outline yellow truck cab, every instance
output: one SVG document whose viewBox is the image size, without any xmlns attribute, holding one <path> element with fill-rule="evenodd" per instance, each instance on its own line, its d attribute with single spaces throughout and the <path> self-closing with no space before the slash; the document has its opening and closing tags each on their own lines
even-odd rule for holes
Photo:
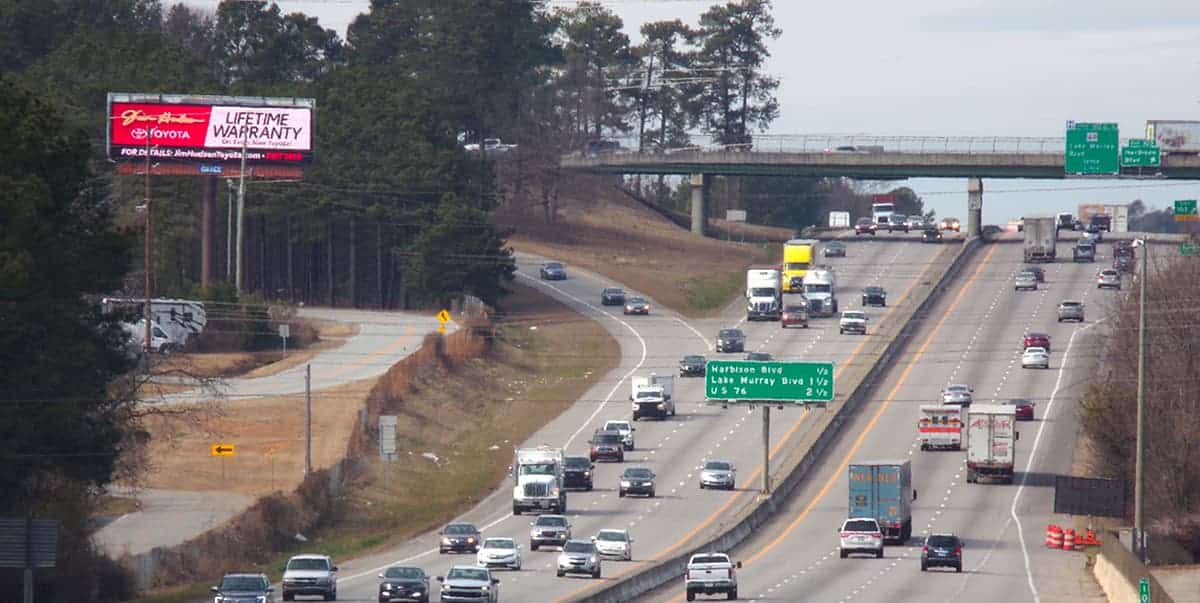
<svg viewBox="0 0 1200 603">
<path fill-rule="evenodd" d="M 784 293 L 803 293 L 801 284 L 803 279 L 812 265 L 817 252 L 818 241 L 812 240 L 793 239 L 786 242 L 783 247 L 783 254 L 782 265 L 783 271 L 782 280 L 782 289 Z"/>
</svg>

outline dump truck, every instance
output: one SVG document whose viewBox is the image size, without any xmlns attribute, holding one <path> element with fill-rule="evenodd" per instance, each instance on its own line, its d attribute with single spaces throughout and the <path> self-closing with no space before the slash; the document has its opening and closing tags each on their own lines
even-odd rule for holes
<svg viewBox="0 0 1200 603">
<path fill-rule="evenodd" d="M 1024 259 L 1025 263 L 1038 262 L 1053 262 L 1056 257 L 1057 229 L 1056 218 L 1049 216 L 1024 217 Z"/>
<path fill-rule="evenodd" d="M 1015 419 L 1016 407 L 1009 405 L 984 405 L 976 404 L 967 409 L 966 445 L 967 449 L 967 483 L 976 483 L 982 480 L 992 479 L 1011 484 L 1014 478 L 1015 446 L 1019 435 L 1015 428 L 1016 423 Z"/>
<path fill-rule="evenodd" d="M 898 544 L 907 541 L 912 533 L 912 501 L 916 500 L 917 492 L 912 487 L 911 462 L 907 460 L 882 460 L 851 463 L 848 468 L 849 474 L 849 518 L 870 518 L 878 521 L 886 543 Z"/>
</svg>

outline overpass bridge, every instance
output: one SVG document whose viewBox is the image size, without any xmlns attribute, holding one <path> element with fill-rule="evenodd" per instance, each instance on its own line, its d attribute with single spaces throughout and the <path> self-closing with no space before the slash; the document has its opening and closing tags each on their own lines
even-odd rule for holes
<svg viewBox="0 0 1200 603">
<path fill-rule="evenodd" d="M 705 200 L 710 175 L 753 176 L 842 177 L 872 180 L 905 179 L 915 177 L 958 177 L 967 178 L 968 206 L 968 234 L 979 235 L 983 200 L 983 178 L 1078 179 L 1177 179 L 1200 180 L 1200 155 L 1162 155 L 1159 168 L 1125 168 L 1119 175 L 1075 176 L 1064 173 L 1065 138 L 997 137 L 885 137 L 858 135 L 757 136 L 754 145 L 700 146 L 644 152 L 622 152 L 592 155 L 576 154 L 561 159 L 563 169 L 600 174 L 650 174 L 689 175 L 692 183 L 692 231 L 702 235 L 707 218 Z M 1128 144 L 1123 138 L 1121 148 Z"/>
</svg>

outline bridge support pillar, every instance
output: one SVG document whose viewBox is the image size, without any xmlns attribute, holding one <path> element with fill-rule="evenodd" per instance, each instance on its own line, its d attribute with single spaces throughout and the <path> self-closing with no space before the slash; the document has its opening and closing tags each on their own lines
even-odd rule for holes
<svg viewBox="0 0 1200 603">
<path fill-rule="evenodd" d="M 691 233 L 703 236 L 705 234 L 707 219 L 707 197 L 708 187 L 710 180 L 706 174 L 691 174 Z"/>
<path fill-rule="evenodd" d="M 973 238 L 981 236 L 982 220 L 983 190 L 983 186 L 982 179 L 978 177 L 969 177 L 967 183 L 968 202 L 967 213 L 967 238 Z"/>
</svg>

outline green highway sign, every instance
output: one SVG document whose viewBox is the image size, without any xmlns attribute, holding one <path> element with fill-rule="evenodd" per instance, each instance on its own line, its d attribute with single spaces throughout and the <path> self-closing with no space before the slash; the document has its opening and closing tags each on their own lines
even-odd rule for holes
<svg viewBox="0 0 1200 603">
<path fill-rule="evenodd" d="M 1148 578 L 1141 578 L 1139 581 L 1139 603 L 1150 603 L 1151 599 L 1150 594 L 1150 584 Z"/>
<path fill-rule="evenodd" d="M 792 402 L 831 402 L 834 398 L 834 365 L 830 362 L 776 362 L 711 360 L 706 363 L 705 391 L 707 400 Z"/>
<path fill-rule="evenodd" d="M 1160 167 L 1160 151 L 1157 145 L 1142 139 L 1132 139 L 1127 146 L 1121 149 L 1120 156 L 1120 165 L 1122 168 L 1129 167 Z"/>
<path fill-rule="evenodd" d="M 1179 250 L 1181 256 L 1194 256 L 1200 254 L 1200 248 L 1195 244 L 1189 244 L 1185 243 L 1180 245 Z"/>
<path fill-rule="evenodd" d="M 1148 147 L 1152 146 L 1157 147 L 1157 142 L 1152 140 L 1146 139 L 1130 139 L 1127 143 L 1127 147 Z"/>
<path fill-rule="evenodd" d="M 1200 221 L 1200 216 L 1197 212 L 1197 200 L 1192 199 L 1190 200 L 1176 200 L 1174 203 L 1174 220 L 1177 222 Z"/>
<path fill-rule="evenodd" d="M 1093 175 L 1118 174 L 1120 170 L 1118 126 L 1114 123 L 1069 123 L 1066 133 L 1066 143 L 1064 165 L 1065 173 L 1073 175 Z"/>
</svg>

